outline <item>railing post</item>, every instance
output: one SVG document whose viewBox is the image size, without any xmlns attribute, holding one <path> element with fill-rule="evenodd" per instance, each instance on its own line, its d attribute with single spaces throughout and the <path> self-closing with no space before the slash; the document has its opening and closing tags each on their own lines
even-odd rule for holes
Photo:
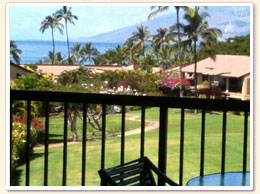
<svg viewBox="0 0 260 194">
<path fill-rule="evenodd" d="M 226 110 L 224 110 L 223 115 L 223 119 L 222 134 L 222 152 L 221 167 L 221 173 L 224 174 L 225 172 L 225 164 L 226 148 L 226 122 L 227 124 L 226 120 L 227 114 Z"/>
<path fill-rule="evenodd" d="M 125 158 L 125 105 L 123 105 L 122 108 L 122 112 L 121 127 L 121 152 L 120 157 L 121 155 L 121 159 L 120 161 L 121 165 L 124 164 Z"/>
<path fill-rule="evenodd" d="M 84 186 L 85 186 L 85 179 L 86 163 L 86 139 L 87 135 L 86 137 L 87 131 L 87 107 L 85 102 L 83 105 L 83 122 L 82 139 L 82 176 L 81 185 Z"/>
<path fill-rule="evenodd" d="M 247 160 L 247 145 L 248 129 L 248 112 L 244 112 L 244 136 L 243 151 L 243 172 L 246 172 Z"/>
<path fill-rule="evenodd" d="M 26 186 L 29 186 L 30 178 L 30 136 L 31 120 L 31 102 L 29 99 L 27 102 L 27 129 L 26 146 L 25 154 L 26 156 Z"/>
<path fill-rule="evenodd" d="M 202 109 L 202 115 L 201 130 L 201 151 L 200 166 L 200 176 L 203 176 L 204 174 L 204 164 L 205 148 L 205 109 Z"/>
<path fill-rule="evenodd" d="M 184 125 L 185 111 L 183 107 L 181 110 L 181 121 L 180 136 L 180 161 L 179 176 L 179 185 L 182 186 L 183 184 L 183 166 L 184 150 Z"/>
<path fill-rule="evenodd" d="M 64 104 L 64 137 L 63 142 L 64 140 L 63 151 L 63 171 L 62 182 L 62 186 L 66 186 L 66 182 L 67 170 L 67 136 L 68 120 L 67 122 L 68 118 L 68 104 L 66 101 Z"/>
<path fill-rule="evenodd" d="M 158 166 L 160 170 L 164 173 L 166 173 L 167 157 L 167 142 L 168 124 L 168 108 L 166 107 L 160 107 L 160 116 L 159 133 L 159 145 L 158 162 Z M 165 182 L 161 179 L 158 178 L 158 186 L 165 186 Z"/>
<path fill-rule="evenodd" d="M 102 115 L 102 134 L 101 149 L 101 169 L 104 169 L 105 167 L 105 148 L 106 132 L 106 104 L 102 104 L 102 112 L 103 110 Z M 101 186 L 104 186 L 104 184 L 101 180 Z"/>
<path fill-rule="evenodd" d="M 48 184 L 48 148 L 49 140 L 48 142 L 49 134 L 49 103 L 47 100 L 45 103 L 45 145 L 44 162 L 44 186 L 47 186 Z"/>
<path fill-rule="evenodd" d="M 142 106 L 141 117 L 141 141 L 140 156 L 141 158 L 144 157 L 144 153 L 145 141 L 145 106 Z"/>
</svg>

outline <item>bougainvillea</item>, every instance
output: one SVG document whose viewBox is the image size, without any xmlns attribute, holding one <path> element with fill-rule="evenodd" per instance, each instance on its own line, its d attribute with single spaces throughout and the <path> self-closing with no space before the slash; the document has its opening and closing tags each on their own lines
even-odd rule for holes
<svg viewBox="0 0 260 194">
<path fill-rule="evenodd" d="M 43 121 L 41 121 L 37 119 L 32 119 L 30 123 L 31 123 L 31 127 L 33 127 L 37 129 L 37 130 L 42 132 L 42 130 L 43 132 L 45 128 L 42 122 Z M 27 123 L 27 119 L 25 118 L 17 118 L 19 117 L 15 118 L 14 117 L 13 122 L 18 123 L 20 123 L 26 125 Z"/>
<path fill-rule="evenodd" d="M 177 79 L 169 77 L 165 78 L 163 78 L 160 83 L 161 85 L 161 87 L 169 88 L 173 89 L 177 87 L 177 85 L 178 87 L 180 83 L 184 85 L 190 85 L 190 82 L 188 80 L 184 79 Z"/>
</svg>

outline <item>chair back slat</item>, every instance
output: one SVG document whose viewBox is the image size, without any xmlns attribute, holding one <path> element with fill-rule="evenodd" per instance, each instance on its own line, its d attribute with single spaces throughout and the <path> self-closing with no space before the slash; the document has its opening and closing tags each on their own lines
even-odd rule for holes
<svg viewBox="0 0 260 194">
<path fill-rule="evenodd" d="M 144 170 L 141 168 L 138 169 L 135 169 L 132 171 L 125 173 L 127 172 L 118 173 L 120 174 L 112 177 L 110 178 L 114 181 L 115 181 L 123 179 L 129 177 L 139 174 Z"/>
<path fill-rule="evenodd" d="M 127 172 L 132 170 L 137 169 L 143 168 L 144 164 L 145 163 L 141 162 L 136 164 L 130 165 L 125 167 L 124 165 L 120 167 L 114 168 L 116 169 L 111 168 L 106 170 L 107 174 L 110 176 L 112 176 L 118 174 L 122 172 Z"/>
<path fill-rule="evenodd" d="M 119 186 L 125 186 L 135 183 L 139 182 L 141 180 L 141 176 L 136 176 L 138 177 L 133 177 L 126 180 L 118 183 Z"/>
</svg>

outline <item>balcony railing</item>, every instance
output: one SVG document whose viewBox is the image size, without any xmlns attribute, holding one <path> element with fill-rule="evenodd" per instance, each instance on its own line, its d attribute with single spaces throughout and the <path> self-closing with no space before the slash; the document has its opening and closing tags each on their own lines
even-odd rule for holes
<svg viewBox="0 0 260 194">
<path fill-rule="evenodd" d="M 100 169 L 105 168 L 106 136 L 106 105 L 119 105 L 122 107 L 121 134 L 121 146 L 120 161 L 122 165 L 125 161 L 125 124 L 126 106 L 141 106 L 141 129 L 140 152 L 140 157 L 144 157 L 145 143 L 145 119 L 146 107 L 159 107 L 159 140 L 158 167 L 162 172 L 166 173 L 167 159 L 168 108 L 177 108 L 181 109 L 180 128 L 179 185 L 183 185 L 183 173 L 184 151 L 184 135 L 185 109 L 194 109 L 201 110 L 202 115 L 201 120 L 200 175 L 204 175 L 205 147 L 205 129 L 206 111 L 220 111 L 223 113 L 222 126 L 222 137 L 221 172 L 225 173 L 226 149 L 226 133 L 227 111 L 237 111 L 244 112 L 243 154 L 243 165 L 242 171 L 245 173 L 247 164 L 247 151 L 248 129 L 248 116 L 250 112 L 250 101 L 241 101 L 214 99 L 216 100 L 206 99 L 182 98 L 165 97 L 143 96 L 116 95 L 100 94 L 73 93 L 61 92 L 31 91 L 22 91 L 10 90 L 10 97 L 10 148 L 12 148 L 12 101 L 19 100 L 27 101 L 27 113 L 28 117 L 27 122 L 26 160 L 25 186 L 29 186 L 30 174 L 30 153 L 29 155 L 30 135 L 31 101 L 40 101 L 45 103 L 45 140 L 44 163 L 44 186 L 48 186 L 48 148 L 49 144 L 48 140 L 49 132 L 49 112 L 50 102 L 60 102 L 64 103 L 64 128 L 63 151 L 63 160 L 62 185 L 66 187 L 67 173 L 67 157 L 68 113 L 68 103 L 83 103 L 83 123 L 82 150 L 81 185 L 85 186 L 86 154 L 86 129 L 87 119 L 86 121 L 87 108 L 89 104 L 101 104 L 103 109 L 102 118 L 101 160 Z M 158 180 L 158 185 L 165 185 L 164 181 Z"/>
</svg>

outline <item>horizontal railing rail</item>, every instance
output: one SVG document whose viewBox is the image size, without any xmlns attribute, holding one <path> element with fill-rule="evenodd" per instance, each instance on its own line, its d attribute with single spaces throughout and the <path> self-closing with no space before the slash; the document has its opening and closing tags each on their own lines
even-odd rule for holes
<svg viewBox="0 0 260 194">
<path fill-rule="evenodd" d="M 121 132 L 120 163 L 124 165 L 125 159 L 125 122 L 126 106 L 141 106 L 141 125 L 140 148 L 140 157 L 144 157 L 145 145 L 145 117 L 146 107 L 159 107 L 159 135 L 158 166 L 161 171 L 166 173 L 167 159 L 168 108 L 181 108 L 180 131 L 180 149 L 179 172 L 179 184 L 183 185 L 184 142 L 185 132 L 184 126 L 185 124 L 185 109 L 197 109 L 201 110 L 201 136 L 200 159 L 200 175 L 204 175 L 205 145 L 205 129 L 206 111 L 219 111 L 223 112 L 222 129 L 222 144 L 221 167 L 220 169 L 221 173 L 225 173 L 226 143 L 226 133 L 227 111 L 237 111 L 244 112 L 243 154 L 243 166 L 242 170 L 246 172 L 247 160 L 248 118 L 250 111 L 250 101 L 227 100 L 217 99 L 178 98 L 171 97 L 139 96 L 121 95 L 99 94 L 78 93 L 64 92 L 36 91 L 32 91 L 10 90 L 10 151 L 12 154 L 12 105 L 13 101 L 20 100 L 27 101 L 27 134 L 25 163 L 26 167 L 26 186 L 30 186 L 30 154 L 29 156 L 30 135 L 31 101 L 42 101 L 45 105 L 45 133 L 44 172 L 43 180 L 44 186 L 48 186 L 48 149 L 49 143 L 48 139 L 49 131 L 49 112 L 50 102 L 60 102 L 64 103 L 64 128 L 63 151 L 63 158 L 62 185 L 66 187 L 67 171 L 67 145 L 68 123 L 68 103 L 82 103 L 83 107 L 82 151 L 82 168 L 81 185 L 85 187 L 86 155 L 86 135 L 87 127 L 86 122 L 87 110 L 89 104 L 101 104 L 103 109 L 102 118 L 101 158 L 101 169 L 105 168 L 106 134 L 106 105 L 121 105 L 122 109 L 121 114 Z M 158 185 L 166 185 L 162 180 L 158 180 Z"/>
<path fill-rule="evenodd" d="M 192 109 L 201 109 L 221 111 L 225 110 L 230 111 L 243 111 L 250 112 L 250 101 L 231 100 L 217 99 L 212 100 L 212 99 L 179 98 L 160 96 L 143 96 L 121 95 L 99 94 L 80 93 L 66 92 L 35 91 L 31 91 L 11 90 L 10 93 L 11 100 L 23 100 L 40 101 L 63 102 L 78 103 L 82 103 L 86 102 L 90 104 L 97 104 L 118 105 L 136 106 L 157 107 L 179 108 Z"/>
</svg>

